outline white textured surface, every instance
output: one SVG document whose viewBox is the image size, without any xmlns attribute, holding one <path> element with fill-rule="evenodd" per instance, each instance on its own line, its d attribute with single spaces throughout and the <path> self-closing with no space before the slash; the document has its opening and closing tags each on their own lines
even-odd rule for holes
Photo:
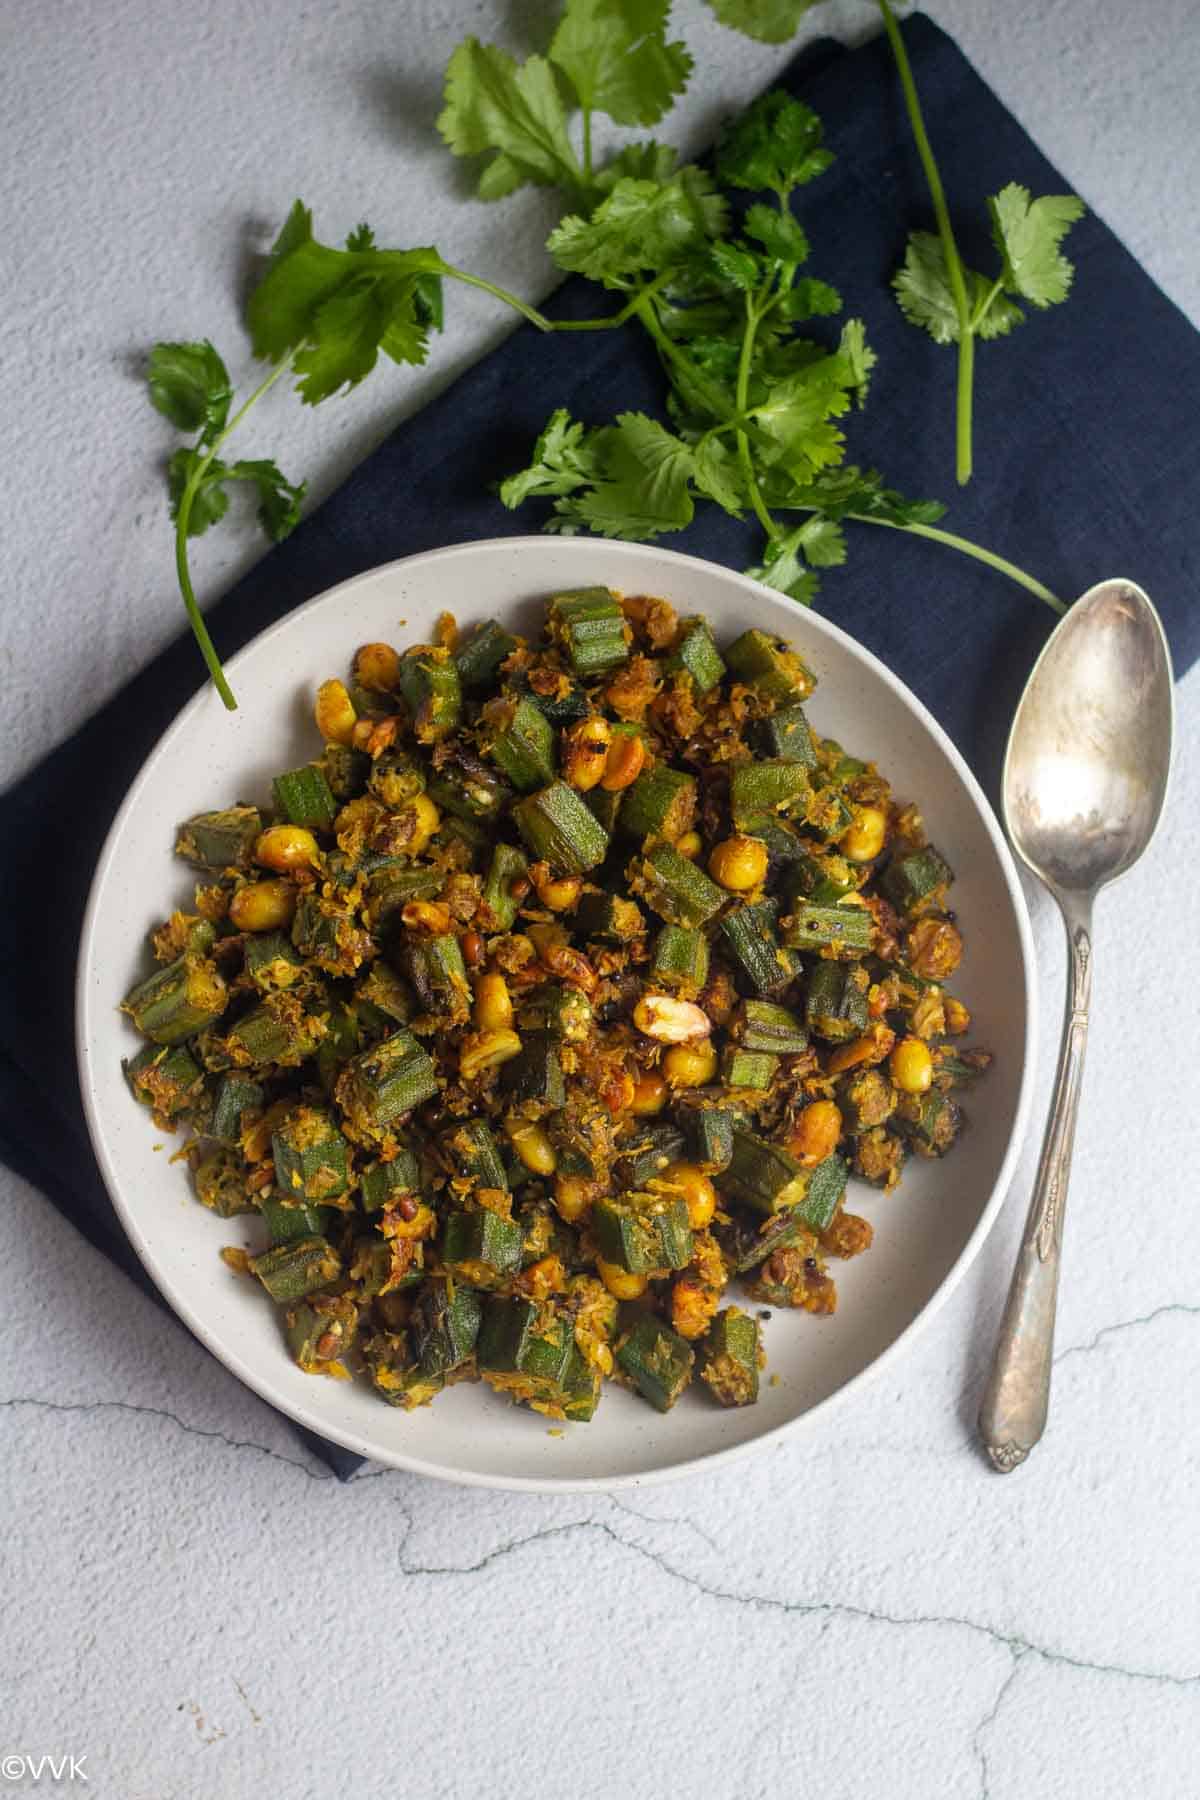
<svg viewBox="0 0 1200 1800">
<path fill-rule="evenodd" d="M 1020 1220 L 1016 1201 L 967 1282 L 908 1359 L 835 1420 L 728 1472 L 620 1501 L 498 1498 L 368 1471 L 343 1489 L 300 1452 L 290 1431 L 87 1248 L 36 1194 L 6 1175 L 0 1224 L 7 1353 L 0 1385 L 6 1511 L 0 1777 L 17 1791 L 5 1754 L 85 1754 L 91 1792 L 124 1800 L 541 1792 L 641 1797 L 698 1787 L 723 1795 L 1192 1800 L 1200 1741 L 1200 1631 L 1195 1584 L 1200 1267 L 1194 1228 L 1192 1011 L 1179 977 L 1194 958 L 1185 911 L 1159 899 L 1196 854 L 1198 680 L 1182 687 L 1176 798 L 1153 854 L 1101 907 L 1095 1027 L 1077 1156 L 1051 1435 L 1025 1470 L 1001 1480 L 970 1449 L 970 1423 Z M 204 331 L 234 346 L 239 269 L 296 191 L 340 229 L 366 211 L 389 236 L 439 239 L 524 292 L 544 286 L 539 199 L 475 208 L 429 134 L 438 71 L 458 36 L 533 26 L 539 8 L 431 0 L 184 6 L 177 0 L 9 3 L 0 10 L 6 472 L 3 769 L 29 764 L 177 628 L 156 463 L 165 444 L 130 370 L 150 337 Z M 1058 163 L 1194 319 L 1200 318 L 1200 137 L 1194 129 L 1200 38 L 1190 0 L 1132 9 L 1122 0 L 947 0 L 932 7 Z M 435 368 L 311 417 L 281 398 L 258 439 L 326 492 L 386 428 L 504 328 L 465 295 Z M 693 3 L 678 10 L 702 63 L 685 115 L 695 134 L 786 58 L 719 32 Z M 1063 966 L 1054 920 L 1037 907 L 1051 1063 Z M 249 538 L 201 555 L 209 592 L 258 552 Z M 860 33 L 871 9 L 846 0 L 816 15 L 825 28 Z"/>
</svg>

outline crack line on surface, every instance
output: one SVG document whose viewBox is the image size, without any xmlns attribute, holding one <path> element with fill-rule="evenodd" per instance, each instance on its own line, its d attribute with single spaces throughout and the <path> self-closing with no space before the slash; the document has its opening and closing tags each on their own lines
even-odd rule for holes
<svg viewBox="0 0 1200 1800">
<path fill-rule="evenodd" d="M 1055 1366 L 1071 1357 L 1087 1353 L 1097 1348 L 1105 1338 L 1150 1324 L 1165 1316 L 1177 1315 L 1200 1316 L 1200 1306 L 1179 1302 L 1170 1302 L 1157 1307 L 1147 1314 L 1119 1321 L 1100 1327 L 1089 1341 L 1068 1346 L 1054 1356 Z"/>
<path fill-rule="evenodd" d="M 296 1470 L 311 1480 L 319 1482 L 336 1480 L 332 1471 L 314 1469 L 300 1460 L 255 1441 L 234 1438 L 223 1432 L 191 1424 L 167 1409 L 115 1400 L 99 1400 L 72 1403 L 27 1396 L 0 1398 L 0 1410 L 31 1408 L 60 1413 L 85 1413 L 109 1410 L 161 1419 L 173 1424 L 186 1434 L 221 1443 L 234 1450 L 250 1450 L 266 1458 Z"/>
<path fill-rule="evenodd" d="M 988 1712 L 982 1717 L 972 1733 L 970 1748 L 979 1763 L 981 1782 L 979 1800 L 990 1800 L 990 1769 L 987 1753 L 981 1742 L 983 1735 L 995 1722 L 1003 1704 L 1020 1671 L 1025 1650 L 1013 1648 L 1011 1652 L 1012 1663 L 998 1689 Z"/>
</svg>

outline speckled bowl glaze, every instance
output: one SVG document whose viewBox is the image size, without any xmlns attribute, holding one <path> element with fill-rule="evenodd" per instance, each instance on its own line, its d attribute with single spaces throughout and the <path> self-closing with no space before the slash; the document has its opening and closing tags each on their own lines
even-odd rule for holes
<svg viewBox="0 0 1200 1800">
<path fill-rule="evenodd" d="M 785 1430 L 835 1430 L 834 1405 L 899 1354 L 960 1279 L 998 1213 L 1024 1132 L 1032 1083 L 1035 997 L 1030 926 L 1014 865 L 989 806 L 958 752 L 916 698 L 877 660 L 833 625 L 725 568 L 656 548 L 593 540 L 528 537 L 479 542 L 415 556 L 360 575 L 307 604 L 255 640 L 228 667 L 241 707 L 231 716 L 208 685 L 187 706 L 147 760 L 113 825 L 96 871 L 80 947 L 76 1031 L 81 1085 L 95 1151 L 118 1213 L 144 1266 L 179 1315 L 216 1356 L 265 1400 L 318 1433 L 381 1463 L 463 1483 L 535 1490 L 613 1488 L 676 1476 L 737 1455 Z M 900 795 L 920 800 L 931 835 L 959 873 L 953 901 L 966 933 L 967 955 L 955 985 L 975 1015 L 973 1038 L 995 1050 L 995 1069 L 968 1102 L 970 1126 L 948 1161 L 914 1165 L 891 1197 L 853 1183 L 849 1202 L 877 1225 L 871 1252 L 837 1268 L 840 1308 L 829 1320 L 776 1311 L 765 1329 L 770 1373 L 756 1407 L 725 1411 L 697 1384 L 666 1417 L 610 1384 L 594 1421 L 551 1432 L 544 1417 L 512 1406 L 482 1385 L 461 1385 L 412 1414 L 389 1408 L 364 1384 L 307 1377 L 288 1358 L 276 1309 L 256 1284 L 232 1273 L 217 1255 L 222 1245 L 249 1241 L 251 1220 L 222 1221 L 194 1202 L 186 1175 L 127 1089 L 119 1066 L 139 1040 L 116 1006 L 145 965 L 145 932 L 174 906 L 188 903 L 194 877 L 171 854 L 176 824 L 193 812 L 239 800 L 267 802 L 273 774 L 312 756 L 311 696 L 318 681 L 344 670 L 357 643 L 427 641 L 437 613 L 448 608 L 466 625 L 490 615 L 536 631 L 542 601 L 556 591 L 594 583 L 666 597 L 682 610 L 707 614 L 720 642 L 753 625 L 791 637 L 820 680 L 809 710 L 817 729 L 880 764 Z"/>
</svg>

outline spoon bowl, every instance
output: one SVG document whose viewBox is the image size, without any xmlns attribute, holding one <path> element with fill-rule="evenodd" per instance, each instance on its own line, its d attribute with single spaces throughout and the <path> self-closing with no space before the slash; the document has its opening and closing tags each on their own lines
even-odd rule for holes
<svg viewBox="0 0 1200 1800">
<path fill-rule="evenodd" d="M 1004 819 L 1017 852 L 1054 896 L 1063 914 L 1069 943 L 1069 981 L 1061 1051 L 1040 1165 L 979 1420 L 981 1437 L 994 1466 L 1005 1473 L 1023 1462 L 1044 1431 L 1048 1408 L 1064 1212 L 1088 1030 L 1092 975 L 1092 904 L 1099 890 L 1132 867 L 1148 847 L 1166 801 L 1173 730 L 1173 689 L 1169 651 L 1158 615 L 1144 592 L 1128 580 L 1109 580 L 1089 590 L 1062 619 L 1033 668 L 1011 729 L 1002 780 Z"/>
</svg>

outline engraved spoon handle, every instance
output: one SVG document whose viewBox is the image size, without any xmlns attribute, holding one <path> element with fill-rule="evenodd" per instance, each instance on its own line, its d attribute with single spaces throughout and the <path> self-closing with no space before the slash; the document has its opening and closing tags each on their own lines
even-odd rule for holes
<svg viewBox="0 0 1200 1800">
<path fill-rule="evenodd" d="M 1036 1181 L 979 1417 L 979 1431 L 996 1470 L 1006 1473 L 1023 1462 L 1044 1433 L 1048 1410 L 1063 1223 L 1087 1040 L 1092 970 L 1090 902 L 1066 895 L 1060 899 L 1067 928 L 1069 951 L 1067 1008 L 1052 1104 Z"/>
</svg>

